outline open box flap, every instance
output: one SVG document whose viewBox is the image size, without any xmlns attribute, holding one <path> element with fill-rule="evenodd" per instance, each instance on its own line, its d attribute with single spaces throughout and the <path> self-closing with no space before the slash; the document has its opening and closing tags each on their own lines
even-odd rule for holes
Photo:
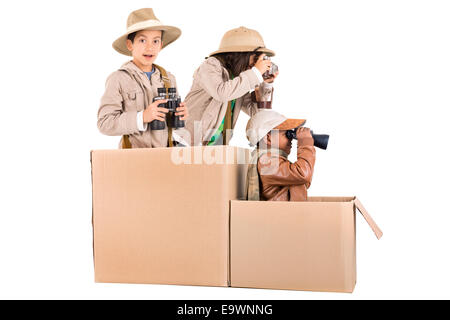
<svg viewBox="0 0 450 320">
<path fill-rule="evenodd" d="M 359 199 L 355 197 L 354 202 L 355 205 L 358 210 L 362 215 L 373 231 L 378 239 L 380 239 L 382 237 L 383 233 L 381 230 L 372 218 L 359 200 Z"/>
</svg>

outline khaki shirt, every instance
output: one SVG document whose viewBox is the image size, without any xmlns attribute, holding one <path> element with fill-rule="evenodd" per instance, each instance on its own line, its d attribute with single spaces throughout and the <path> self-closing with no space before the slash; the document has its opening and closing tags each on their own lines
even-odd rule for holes
<svg viewBox="0 0 450 320">
<path fill-rule="evenodd" d="M 157 67 L 149 80 L 146 74 L 131 61 L 124 64 L 121 68 L 110 75 L 106 82 L 105 92 L 102 98 L 98 112 L 98 118 L 97 125 L 99 129 L 104 135 L 117 136 L 129 135 L 129 139 L 133 148 L 141 148 L 168 147 L 168 132 L 167 127 L 163 130 L 151 130 L 149 126 L 146 131 L 139 131 L 137 124 L 137 113 L 144 110 L 153 101 L 153 97 L 157 96 L 157 89 L 165 86 Z M 172 74 L 168 73 L 168 77 L 172 87 L 176 87 L 176 82 L 175 78 Z M 123 145 L 121 140 L 119 146 Z"/>
<path fill-rule="evenodd" d="M 232 128 L 234 128 L 241 110 L 250 116 L 259 111 L 257 105 L 252 101 L 250 92 L 254 90 L 256 86 L 261 86 L 261 92 L 268 92 L 265 89 L 266 84 L 260 81 L 253 70 L 248 70 L 243 72 L 232 80 L 230 79 L 228 71 L 223 67 L 218 59 L 210 57 L 196 70 L 193 76 L 193 83 L 190 91 L 184 101 L 189 112 L 189 117 L 186 121 L 186 128 L 190 135 L 191 145 L 204 145 L 208 143 L 224 119 L 229 101 L 236 99 L 232 121 Z M 194 132 L 198 132 L 198 136 L 194 137 Z M 188 141 L 187 137 L 183 137 Z"/>
</svg>

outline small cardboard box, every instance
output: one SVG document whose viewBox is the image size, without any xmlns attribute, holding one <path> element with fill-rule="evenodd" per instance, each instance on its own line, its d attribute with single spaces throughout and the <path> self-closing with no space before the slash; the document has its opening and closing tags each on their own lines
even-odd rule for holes
<svg viewBox="0 0 450 320">
<path fill-rule="evenodd" d="M 100 150 L 91 152 L 93 200 L 94 260 L 96 282 L 172 284 L 188 285 L 229 286 L 229 201 L 243 196 L 248 154 L 248 149 L 225 146 L 213 147 L 136 149 L 120 150 Z"/>
<path fill-rule="evenodd" d="M 231 201 L 231 287 L 285 289 L 315 291 L 352 292 L 356 282 L 355 210 L 359 209 L 379 240 L 382 235 L 381 231 L 356 197 L 312 197 L 304 202 Z"/>
</svg>

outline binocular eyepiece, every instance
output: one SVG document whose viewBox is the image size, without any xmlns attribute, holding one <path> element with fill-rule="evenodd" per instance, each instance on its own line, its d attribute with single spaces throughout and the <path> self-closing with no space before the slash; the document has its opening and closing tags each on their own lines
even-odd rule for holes
<svg viewBox="0 0 450 320">
<path fill-rule="evenodd" d="M 181 102 L 181 97 L 177 95 L 176 88 L 168 88 L 167 92 L 165 87 L 162 88 L 158 88 L 158 95 L 153 100 L 153 102 L 159 100 L 163 100 L 167 99 L 168 101 L 165 103 L 160 103 L 159 107 L 167 108 L 169 111 L 167 115 L 167 122 L 168 126 L 175 129 L 185 127 L 185 121 L 180 119 L 182 116 L 175 116 L 176 109 L 178 108 Z M 164 121 L 154 120 L 150 124 L 150 128 L 153 130 L 161 130 L 165 129 L 166 124 Z"/>
<path fill-rule="evenodd" d="M 328 145 L 329 135 L 323 134 L 314 134 L 312 130 L 310 131 L 314 141 L 314 146 L 321 149 L 326 150 Z M 296 133 L 296 129 L 292 130 L 287 130 L 286 135 L 289 140 L 296 139 L 297 139 Z"/>
</svg>

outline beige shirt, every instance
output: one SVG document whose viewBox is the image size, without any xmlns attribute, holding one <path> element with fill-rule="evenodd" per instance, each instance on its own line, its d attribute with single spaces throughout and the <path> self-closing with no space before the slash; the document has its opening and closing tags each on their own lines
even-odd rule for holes
<svg viewBox="0 0 450 320">
<path fill-rule="evenodd" d="M 223 67 L 218 59 L 210 57 L 196 70 L 193 76 L 193 83 L 191 89 L 184 102 L 189 111 L 189 117 L 186 122 L 186 128 L 190 135 L 191 145 L 204 145 L 208 143 L 224 119 L 228 104 L 230 100 L 236 99 L 232 121 L 232 128 L 234 128 L 241 110 L 250 116 L 259 111 L 257 105 L 252 101 L 250 92 L 260 85 L 261 92 L 267 92 L 265 83 L 251 69 L 243 72 L 237 77 L 231 80 L 228 71 Z M 197 136 L 193 135 L 197 132 Z"/>
<path fill-rule="evenodd" d="M 129 135 L 129 139 L 133 148 L 160 147 L 168 147 L 168 132 L 167 127 L 163 130 L 151 130 L 149 126 L 143 131 L 138 130 L 137 115 L 153 102 L 153 97 L 157 96 L 157 89 L 165 86 L 157 67 L 149 80 L 146 74 L 131 61 L 124 64 L 121 68 L 110 75 L 106 82 L 105 92 L 102 98 L 98 112 L 98 118 L 97 125 L 99 129 L 104 135 L 117 136 Z M 168 74 L 172 87 L 176 87 L 176 82 L 175 77 L 169 73 Z M 121 140 L 119 146 L 123 145 Z"/>
</svg>

